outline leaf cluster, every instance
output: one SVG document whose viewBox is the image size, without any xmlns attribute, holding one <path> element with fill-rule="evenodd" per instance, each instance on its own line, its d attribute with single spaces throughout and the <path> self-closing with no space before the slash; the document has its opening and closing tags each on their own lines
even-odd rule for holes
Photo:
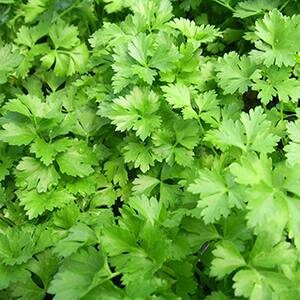
<svg viewBox="0 0 300 300">
<path fill-rule="evenodd" d="M 300 96 L 300 1 L 268 0 L 82 0 L 0 0 L 0 299 L 43 300 L 86 300 L 203 299 L 210 300 L 243 299 L 283 299 L 296 300 L 300 298 L 300 111 L 298 107 Z"/>
</svg>

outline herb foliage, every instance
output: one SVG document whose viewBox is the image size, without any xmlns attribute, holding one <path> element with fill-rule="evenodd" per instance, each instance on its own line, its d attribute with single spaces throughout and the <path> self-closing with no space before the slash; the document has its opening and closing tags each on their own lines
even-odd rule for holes
<svg viewBox="0 0 300 300">
<path fill-rule="evenodd" d="M 200 299 L 215 300 L 238 299 L 300 299 L 300 111 L 298 104 L 300 97 L 300 2 L 295 0 L 64 0 L 0 0 L 0 181 L 0 299 L 51 300 L 89 300 Z"/>
</svg>

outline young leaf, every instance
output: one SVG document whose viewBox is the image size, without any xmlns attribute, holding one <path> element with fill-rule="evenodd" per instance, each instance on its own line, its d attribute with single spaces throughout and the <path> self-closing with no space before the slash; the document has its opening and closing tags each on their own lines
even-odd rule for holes
<svg viewBox="0 0 300 300">
<path fill-rule="evenodd" d="M 83 140 L 78 140 L 76 139 L 72 141 L 72 146 L 67 149 L 66 151 L 59 154 L 56 159 L 59 166 L 61 172 L 71 176 L 75 176 L 82 177 L 92 174 L 94 170 L 92 166 L 97 165 L 97 158 L 94 153 Z"/>
<path fill-rule="evenodd" d="M 224 276 L 229 274 L 241 267 L 246 266 L 246 262 L 242 256 L 239 252 L 236 246 L 232 243 L 228 241 L 222 241 L 222 243 L 218 244 L 216 248 L 213 252 L 214 258 L 212 262 L 211 271 L 210 270 L 211 275 L 216 277 L 219 279 L 223 278 Z"/>
<path fill-rule="evenodd" d="M 165 97 L 169 104 L 173 106 L 175 109 L 180 108 L 188 107 L 191 106 L 190 99 L 190 93 L 189 89 L 185 85 L 178 83 L 176 84 L 174 86 L 174 84 L 167 86 L 162 87 L 163 92 L 165 93 Z"/>
<path fill-rule="evenodd" d="M 285 102 L 291 101 L 296 103 L 300 97 L 300 86 L 295 78 L 290 78 L 291 74 L 291 69 L 282 67 L 283 68 L 273 67 L 268 68 L 267 74 L 268 78 L 267 80 L 255 80 L 255 84 L 253 85 L 253 89 L 259 91 L 258 97 L 260 98 L 265 105 L 269 103 L 273 98 L 273 97 L 278 96 L 279 100 Z"/>
<path fill-rule="evenodd" d="M 133 192 L 136 194 L 150 194 L 153 189 L 160 183 L 160 180 L 154 177 L 143 175 L 138 175 L 138 176 L 133 182 L 134 186 L 133 187 Z"/>
<path fill-rule="evenodd" d="M 149 146 L 142 144 L 143 143 L 129 142 L 128 145 L 124 147 L 124 156 L 125 162 L 133 162 L 135 168 L 140 168 L 143 173 L 147 172 L 150 168 L 150 166 L 154 166 L 155 156 Z"/>
<path fill-rule="evenodd" d="M 219 128 L 208 132 L 205 138 L 207 140 L 221 148 L 227 145 L 230 146 L 234 146 L 239 148 L 245 152 L 252 150 L 261 153 L 270 153 L 274 151 L 274 148 L 281 137 L 274 135 L 271 131 L 271 122 L 267 120 L 262 108 L 258 107 L 249 111 L 249 114 L 243 112 L 239 120 L 235 122 L 227 119 L 223 120 Z"/>
<path fill-rule="evenodd" d="M 217 66 L 217 76 L 220 87 L 224 90 L 224 94 L 232 94 L 237 91 L 244 94 L 252 84 L 252 79 L 260 78 L 259 71 L 255 63 L 252 59 L 247 56 L 243 56 L 239 57 L 237 53 L 233 52 L 228 53 L 230 54 L 225 54 L 224 57 L 219 59 Z"/>
<path fill-rule="evenodd" d="M 255 45 L 258 50 L 252 50 L 253 58 L 255 55 L 257 60 L 261 60 L 269 68 L 273 63 L 279 67 L 283 66 L 291 66 L 295 65 L 294 56 L 300 49 L 298 41 L 300 37 L 297 19 L 295 16 L 291 17 L 284 16 L 278 10 L 274 9 L 264 16 L 264 18 L 255 22 L 255 34 L 258 39 L 255 43 Z"/>
<path fill-rule="evenodd" d="M 237 17 L 242 18 L 246 18 L 263 14 L 267 11 L 271 11 L 279 6 L 280 2 L 279 0 L 272 0 L 274 1 L 266 0 L 247 0 L 238 3 L 235 8 L 234 16 Z"/>
<path fill-rule="evenodd" d="M 23 145 L 27 145 L 29 144 L 35 139 L 36 135 L 34 128 L 32 125 L 24 123 L 22 125 L 17 123 L 10 122 L 3 125 L 3 130 L 0 130 L 0 139 L 4 142 L 6 142 L 11 145 L 15 145 L 19 146 Z"/>
<path fill-rule="evenodd" d="M 287 124 L 287 130 L 291 140 L 288 145 L 286 145 L 284 149 L 287 152 L 286 157 L 287 155 L 287 160 L 290 165 L 294 166 L 300 163 L 300 156 L 299 152 L 300 148 L 300 126 L 299 122 L 291 122 Z"/>
<path fill-rule="evenodd" d="M 293 297 L 293 293 L 291 285 L 288 279 L 282 274 L 274 272 L 251 270 L 241 270 L 233 277 L 234 283 L 235 295 L 239 297 L 240 296 L 246 297 L 252 300 L 257 299 L 266 299 L 271 297 L 274 292 L 278 295 L 289 295 Z"/>
<path fill-rule="evenodd" d="M 8 44 L 3 47 L 0 48 L 0 63 L 1 67 L 0 76 L 0 84 L 3 84 L 7 82 L 8 76 L 12 74 L 16 69 L 22 61 L 22 57 L 17 50 L 12 50 L 12 46 Z"/>
<path fill-rule="evenodd" d="M 30 152 L 35 154 L 37 158 L 38 158 L 47 166 L 49 166 L 54 160 L 58 153 L 66 151 L 72 144 L 71 140 L 67 138 L 58 139 L 52 143 L 48 143 L 44 141 L 44 140 L 40 138 L 36 138 L 30 147 Z"/>
<path fill-rule="evenodd" d="M 37 192 L 45 192 L 52 187 L 57 185 L 60 177 L 53 165 L 49 167 L 43 165 L 42 163 L 35 159 L 30 157 L 24 157 L 17 166 L 16 169 L 17 170 L 16 175 L 17 180 L 16 182 L 17 186 L 24 188 L 31 189 L 36 188 Z"/>
<path fill-rule="evenodd" d="M 33 190 L 31 191 L 19 191 L 18 196 L 21 205 L 25 207 L 26 213 L 30 219 L 35 218 L 47 211 L 51 211 L 55 208 L 60 208 L 71 203 L 74 198 L 72 195 L 63 190 L 54 190 L 43 193 L 38 193 Z"/>
<path fill-rule="evenodd" d="M 158 96 L 154 92 L 147 89 L 143 89 L 135 87 L 130 94 L 125 97 L 121 97 L 115 100 L 110 112 L 107 116 L 112 120 L 112 124 L 117 125 L 117 130 L 122 131 L 128 130 L 132 129 L 136 131 L 137 136 L 144 140 L 159 128 L 161 123 L 161 118 L 157 113 L 160 105 Z"/>
<path fill-rule="evenodd" d="M 227 217 L 233 207 L 243 208 L 244 204 L 243 205 L 242 190 L 236 185 L 232 185 L 229 178 L 224 177 L 216 170 L 201 170 L 198 177 L 193 183 L 189 185 L 188 190 L 194 194 L 199 194 L 200 196 L 197 207 L 201 208 L 201 215 L 205 223 L 212 223 L 219 220 L 222 217 Z"/>
</svg>

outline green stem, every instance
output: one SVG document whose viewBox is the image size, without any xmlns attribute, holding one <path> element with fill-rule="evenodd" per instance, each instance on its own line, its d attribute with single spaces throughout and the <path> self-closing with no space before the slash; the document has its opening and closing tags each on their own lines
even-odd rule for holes
<svg viewBox="0 0 300 300">
<path fill-rule="evenodd" d="M 295 114 L 290 114 L 286 116 L 284 116 L 284 119 L 291 117 L 293 117 L 297 116 L 296 112 Z"/>
<path fill-rule="evenodd" d="M 218 155 L 217 151 L 213 148 L 215 147 L 213 146 L 209 149 L 211 149 L 215 156 L 219 156 Z"/>
<path fill-rule="evenodd" d="M 0 219 L 8 225 L 10 226 L 14 226 L 15 225 L 14 222 L 13 222 L 5 217 L 3 214 L 0 214 Z"/>
<path fill-rule="evenodd" d="M 283 122 L 284 116 L 284 106 L 282 101 L 280 101 L 280 113 L 281 119 Z"/>
<path fill-rule="evenodd" d="M 164 265 L 162 268 L 162 271 L 167 274 L 174 279 L 177 279 L 176 274 L 172 269 L 167 266 Z"/>
<path fill-rule="evenodd" d="M 200 120 L 199 114 L 197 120 L 202 133 L 204 136 L 205 131 L 202 125 L 201 118 Z"/>
<path fill-rule="evenodd" d="M 235 12 L 235 11 L 230 5 L 226 4 L 219 0 L 212 0 L 215 2 L 228 9 L 233 12 Z"/>
<path fill-rule="evenodd" d="M 287 0 L 279 9 L 279 11 L 281 11 L 289 4 L 290 0 Z"/>
<path fill-rule="evenodd" d="M 80 2 L 82 1 L 78 0 L 76 1 L 70 6 L 58 15 L 57 16 L 57 17 L 52 20 L 52 22 L 53 24 L 56 20 L 57 22 L 57 19 L 61 18 L 68 13 L 73 9 L 79 4 L 80 4 Z"/>
</svg>

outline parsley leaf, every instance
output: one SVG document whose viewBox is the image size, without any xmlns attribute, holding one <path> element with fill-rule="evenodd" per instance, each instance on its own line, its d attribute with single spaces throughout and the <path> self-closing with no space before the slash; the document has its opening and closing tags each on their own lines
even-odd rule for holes
<svg viewBox="0 0 300 300">
<path fill-rule="evenodd" d="M 56 295 L 57 299 L 79 299 L 85 296 L 90 291 L 111 277 L 111 272 L 102 254 L 90 246 L 89 248 L 80 250 L 69 258 L 65 260 L 64 264 L 60 268 L 49 288 L 49 292 Z M 74 288 L 74 279 L 76 281 L 76 285 Z M 90 266 L 87 269 L 86 266 Z"/>
<path fill-rule="evenodd" d="M 194 194 L 200 194 L 200 199 L 198 202 L 197 207 L 202 209 L 200 213 L 205 223 L 211 223 L 217 221 L 222 217 L 227 217 L 233 207 L 242 208 L 244 207 L 242 190 L 236 185 L 232 181 L 232 180 L 228 174 L 219 174 L 220 170 L 216 169 L 217 170 L 204 170 L 199 172 L 199 175 L 195 182 L 189 185 L 188 190 Z"/>
<path fill-rule="evenodd" d="M 17 172 L 16 174 L 17 180 L 17 185 L 24 188 L 25 186 L 29 190 L 35 187 L 38 192 L 45 192 L 52 187 L 57 185 L 60 177 L 59 175 L 53 166 L 47 167 L 37 160 L 33 158 L 29 157 L 23 157 L 22 161 L 18 165 L 16 168 Z"/>
<path fill-rule="evenodd" d="M 217 74 L 218 82 L 220 86 L 224 91 L 225 94 L 232 94 L 238 91 L 241 93 L 245 93 L 252 84 L 251 80 L 259 77 L 259 71 L 256 64 L 250 57 L 244 56 L 239 57 L 237 53 L 233 52 L 229 52 L 231 53 L 224 55 L 224 57 L 219 59 L 219 62 L 216 69 L 218 73 Z"/>
<path fill-rule="evenodd" d="M 274 151 L 274 148 L 281 137 L 274 135 L 271 131 L 271 123 L 266 118 L 266 116 L 263 112 L 262 108 L 258 107 L 254 110 L 250 109 L 249 114 L 243 112 L 241 115 L 240 120 L 234 121 L 225 119 L 221 123 L 219 129 L 215 129 L 208 132 L 205 139 L 223 150 L 227 146 L 234 146 L 240 148 L 242 151 L 247 152 L 251 150 L 261 153 L 269 153 Z"/>
<path fill-rule="evenodd" d="M 291 122 L 287 124 L 287 130 L 291 140 L 288 145 L 286 145 L 284 149 L 287 153 L 287 159 L 290 164 L 294 166 L 300 163 L 299 149 L 300 149 L 300 126 L 299 122 Z"/>
<path fill-rule="evenodd" d="M 11 45 L 8 44 L 1 48 L 0 49 L 0 63 L 1 67 L 0 76 L 0 84 L 3 84 L 7 82 L 8 76 L 12 74 L 16 69 L 22 61 L 22 57 L 17 50 L 13 50 Z"/>
<path fill-rule="evenodd" d="M 279 11 L 275 9 L 266 14 L 263 19 L 256 21 L 255 26 L 255 34 L 258 39 L 255 43 L 255 45 L 258 50 L 252 50 L 252 54 L 259 60 L 261 60 L 269 68 L 273 63 L 278 66 L 293 66 L 295 54 L 300 50 L 298 42 L 299 36 L 298 23 L 296 17 L 291 17 L 283 16 Z"/>
<path fill-rule="evenodd" d="M 70 147 L 64 152 L 59 153 L 56 159 L 57 162 L 61 171 L 62 172 L 68 175 L 73 176 L 83 177 L 91 174 L 95 171 L 92 166 L 97 165 L 97 158 L 94 152 L 88 146 L 83 140 L 78 140 L 76 139 L 72 141 L 72 146 Z"/>
<path fill-rule="evenodd" d="M 237 269 L 246 265 L 245 261 L 234 244 L 228 241 L 224 241 L 220 244 L 219 244 L 213 252 L 215 258 L 212 262 L 211 271 L 211 275 L 213 276 L 217 276 L 217 278 L 221 278 Z"/>
<path fill-rule="evenodd" d="M 277 0 L 273 1 L 265 0 L 247 0 L 238 3 L 235 8 L 234 16 L 241 18 L 246 18 L 263 14 L 268 11 L 270 11 L 278 7 L 281 1 Z"/>
<path fill-rule="evenodd" d="M 42 214 L 46 211 L 51 211 L 55 208 L 60 208 L 70 203 L 74 198 L 73 196 L 65 191 L 61 190 L 53 190 L 43 193 L 38 193 L 34 190 L 30 191 L 18 191 L 18 195 L 21 205 L 25 207 L 26 213 L 30 219 L 35 218 Z"/>
<path fill-rule="evenodd" d="M 137 87 L 135 87 L 130 94 L 126 97 L 121 97 L 115 100 L 111 108 L 111 112 L 107 115 L 117 127 L 117 130 L 122 131 L 128 130 L 132 129 L 136 131 L 137 136 L 144 140 L 159 128 L 161 123 L 161 118 L 156 114 L 159 109 L 159 99 L 155 93 L 146 89 L 143 90 Z"/>
</svg>

